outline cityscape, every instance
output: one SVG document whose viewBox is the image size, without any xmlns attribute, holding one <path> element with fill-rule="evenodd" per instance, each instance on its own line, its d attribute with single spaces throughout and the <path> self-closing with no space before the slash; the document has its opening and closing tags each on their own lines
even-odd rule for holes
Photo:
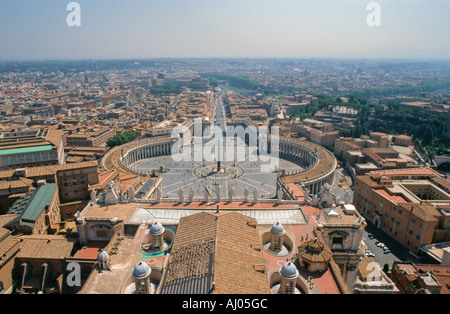
<svg viewBox="0 0 450 314">
<path fill-rule="evenodd" d="M 0 33 L 0 44 L 9 46 L 0 55 L 0 294 L 124 294 L 189 295 L 173 305 L 175 309 L 275 309 L 271 294 L 361 294 L 370 295 L 413 294 L 450 294 L 450 54 L 436 54 L 386 58 L 340 56 L 304 55 L 296 57 L 280 54 L 237 56 L 172 55 L 140 57 L 86 56 L 81 46 L 79 57 L 41 56 L 45 48 L 20 52 L 23 42 L 15 42 L 13 29 L 10 37 Z M 91 4 L 81 1 L 62 5 L 63 31 L 89 28 Z M 384 0 L 363 5 L 362 20 L 370 30 L 388 23 L 382 13 L 380 23 L 375 13 L 389 5 Z M 222 302 L 195 298 L 199 295 L 253 295 Z M 15 11 L 14 5 L 0 2 L 0 9 Z M 435 0 L 434 6 L 449 7 Z M 61 51 L 71 45 L 61 42 Z M 184 45 L 189 39 L 179 38 Z"/>
</svg>

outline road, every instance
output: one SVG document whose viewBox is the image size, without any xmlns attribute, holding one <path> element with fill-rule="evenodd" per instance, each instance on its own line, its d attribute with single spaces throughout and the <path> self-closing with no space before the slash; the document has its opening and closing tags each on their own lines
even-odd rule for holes
<svg viewBox="0 0 450 314">
<path fill-rule="evenodd" d="M 367 226 L 363 232 L 363 236 L 362 238 L 365 243 L 370 251 L 375 254 L 374 260 L 382 267 L 387 264 L 391 267 L 394 261 L 407 261 L 420 262 L 420 260 L 413 259 L 415 258 L 409 254 L 409 250 L 401 245 L 391 237 L 383 231 L 377 228 L 371 223 L 367 220 Z M 377 241 L 384 243 L 390 249 L 391 253 L 387 254 L 384 254 L 382 249 L 376 246 Z M 369 239 L 367 235 L 371 233 L 376 237 L 373 239 Z"/>
<path fill-rule="evenodd" d="M 226 129 L 226 116 L 223 102 L 221 98 L 218 98 L 217 101 L 215 116 L 215 122 L 224 132 Z"/>
</svg>

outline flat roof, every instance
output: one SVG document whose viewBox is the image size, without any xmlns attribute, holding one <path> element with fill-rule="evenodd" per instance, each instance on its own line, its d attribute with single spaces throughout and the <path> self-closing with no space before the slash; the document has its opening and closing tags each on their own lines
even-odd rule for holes
<svg viewBox="0 0 450 314">
<path fill-rule="evenodd" d="M 156 209 L 137 207 L 135 211 L 128 222 L 133 223 L 152 223 L 159 222 L 163 224 L 177 224 L 182 217 L 205 211 L 211 212 L 213 210 L 191 209 Z M 258 224 L 272 224 L 276 222 L 279 222 L 283 224 L 305 224 L 306 221 L 300 209 L 290 210 L 285 209 L 283 210 L 253 210 L 250 209 L 246 210 L 236 210 L 235 212 L 255 219 Z M 225 211 L 223 212 L 230 212 L 229 210 Z"/>
</svg>

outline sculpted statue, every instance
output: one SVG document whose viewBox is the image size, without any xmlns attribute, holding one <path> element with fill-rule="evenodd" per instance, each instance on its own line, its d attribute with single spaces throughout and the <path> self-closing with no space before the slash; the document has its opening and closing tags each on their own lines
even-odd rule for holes
<svg viewBox="0 0 450 314">
<path fill-rule="evenodd" d="M 258 201 L 259 194 L 257 189 L 253 189 L 253 203 L 257 203 Z"/>
<path fill-rule="evenodd" d="M 247 187 L 245 187 L 244 192 L 244 196 L 245 202 L 249 202 L 249 191 Z"/>
<path fill-rule="evenodd" d="M 220 190 L 220 186 L 218 185 L 217 184 L 215 191 L 217 202 L 220 202 L 221 200 Z"/>
<path fill-rule="evenodd" d="M 234 189 L 231 185 L 228 190 L 229 203 L 230 201 L 231 203 L 234 195 Z"/>
<path fill-rule="evenodd" d="M 183 203 L 184 201 L 184 190 L 181 186 L 178 192 L 179 199 L 179 203 Z"/>
<path fill-rule="evenodd" d="M 189 198 L 189 202 L 193 202 L 194 194 L 195 196 L 195 191 L 193 187 L 191 187 Z"/>
</svg>

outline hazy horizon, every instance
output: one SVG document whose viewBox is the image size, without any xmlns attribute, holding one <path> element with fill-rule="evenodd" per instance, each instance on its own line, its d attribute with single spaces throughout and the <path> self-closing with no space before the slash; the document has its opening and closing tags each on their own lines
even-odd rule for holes
<svg viewBox="0 0 450 314">
<path fill-rule="evenodd" d="M 133 0 L 125 1 L 117 0 L 75 1 L 80 4 L 81 26 L 68 27 L 66 20 L 70 12 L 66 7 L 72 1 L 50 0 L 0 0 L 0 61 L 108 60 L 145 59 L 235 59 L 239 58 L 262 59 L 314 59 L 444 61 L 450 60 L 450 0 L 398 0 L 394 1 L 384 0 L 373 1 L 355 0 L 163 0 Z M 381 25 L 370 27 L 367 23 L 368 12 L 367 5 L 371 2 L 379 2 Z"/>
</svg>

